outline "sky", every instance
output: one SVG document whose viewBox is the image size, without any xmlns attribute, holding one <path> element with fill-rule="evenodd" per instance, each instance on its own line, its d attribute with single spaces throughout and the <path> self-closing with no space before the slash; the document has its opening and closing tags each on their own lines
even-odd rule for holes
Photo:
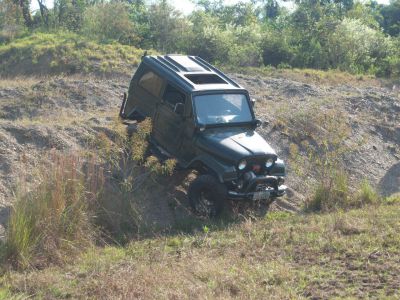
<svg viewBox="0 0 400 300">
<path fill-rule="evenodd" d="M 189 0 L 169 0 L 169 2 L 173 5 L 180 11 L 184 14 L 190 14 L 190 13 L 195 7 L 195 5 Z M 32 0 L 31 8 L 33 12 L 39 8 L 38 5 L 37 0 Z M 233 5 L 241 1 L 242 0 L 226 0 L 223 2 L 227 5 Z M 53 0 L 44 0 L 45 3 L 49 8 L 53 6 Z M 388 4 L 390 0 L 377 0 L 378 3 L 383 4 Z"/>
</svg>

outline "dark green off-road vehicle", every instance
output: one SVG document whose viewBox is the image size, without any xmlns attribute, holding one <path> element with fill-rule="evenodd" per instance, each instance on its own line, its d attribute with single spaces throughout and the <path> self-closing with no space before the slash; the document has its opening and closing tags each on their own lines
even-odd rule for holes
<svg viewBox="0 0 400 300">
<path fill-rule="evenodd" d="M 152 118 L 153 128 L 150 143 L 165 155 L 175 158 L 180 167 L 197 170 L 200 174 L 191 184 L 188 190 L 189 203 L 197 214 L 212 216 L 218 215 L 222 211 L 225 199 L 240 199 L 273 201 L 277 197 L 284 195 L 286 188 L 284 184 L 285 166 L 270 146 L 255 130 L 262 122 L 255 118 L 253 108 L 254 102 L 250 99 L 248 91 L 211 65 L 199 57 L 178 55 L 168 55 L 164 56 L 143 56 L 142 61 L 131 81 L 128 93 L 124 98 L 120 113 L 122 118 L 140 121 L 148 117 Z"/>
</svg>

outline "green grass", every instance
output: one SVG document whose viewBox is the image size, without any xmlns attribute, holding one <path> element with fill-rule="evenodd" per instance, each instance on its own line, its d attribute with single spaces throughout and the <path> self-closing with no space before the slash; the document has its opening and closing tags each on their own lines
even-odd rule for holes
<svg viewBox="0 0 400 300">
<path fill-rule="evenodd" d="M 349 189 L 348 176 L 344 171 L 338 170 L 333 170 L 324 177 L 317 185 L 314 191 L 314 193 L 309 200 L 305 202 L 304 211 L 307 212 L 325 212 L 341 210 L 347 210 L 353 208 L 360 208 L 366 205 L 378 205 L 382 203 L 391 203 L 396 201 L 397 196 L 393 196 L 386 199 L 379 195 L 379 193 L 370 184 L 367 180 L 363 180 L 356 191 L 352 191 Z"/>
<path fill-rule="evenodd" d="M 364 298 L 399 297 L 400 239 L 398 233 L 400 229 L 400 206 L 398 202 L 391 202 L 395 204 L 353 210 L 343 213 L 296 215 L 274 211 L 263 219 L 255 221 L 247 220 L 239 224 L 232 224 L 223 229 L 210 227 L 198 229 L 198 233 L 156 237 L 132 242 L 124 247 L 108 246 L 104 248 L 92 248 L 78 258 L 74 263 L 60 267 L 52 267 L 39 271 L 20 273 L 12 271 L 5 274 L 2 279 L 4 288 L 1 293 L 7 296 L 41 298 L 87 298 L 91 299 L 108 298 L 148 298 L 167 299 L 171 298 L 186 299 L 198 298 L 205 299 L 220 298 L 263 299 L 288 299 L 348 297 Z"/>
<path fill-rule="evenodd" d="M 144 51 L 131 46 L 127 46 L 116 43 L 114 44 L 100 44 L 73 33 L 58 32 L 54 34 L 46 33 L 36 33 L 23 38 L 17 39 L 7 44 L 0 45 L 0 76 L 34 75 L 85 73 L 93 73 L 99 75 L 131 73 L 133 67 L 138 65 L 140 58 Z"/>
</svg>

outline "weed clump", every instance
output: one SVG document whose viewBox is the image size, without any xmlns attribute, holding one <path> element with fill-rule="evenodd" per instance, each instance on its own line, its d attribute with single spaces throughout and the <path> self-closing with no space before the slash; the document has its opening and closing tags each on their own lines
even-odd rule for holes
<svg viewBox="0 0 400 300">
<path fill-rule="evenodd" d="M 361 184 L 359 189 L 355 196 L 355 201 L 354 206 L 359 207 L 361 207 L 365 205 L 373 204 L 377 204 L 381 199 L 380 195 L 377 192 L 370 184 L 367 180 L 364 180 Z"/>
<path fill-rule="evenodd" d="M 140 163 L 144 162 L 146 159 L 146 155 L 148 152 L 149 145 L 148 140 L 152 130 L 152 126 L 151 119 L 147 118 L 138 125 L 137 130 L 131 137 L 130 140 L 130 144 L 132 156 L 132 159 Z"/>
<path fill-rule="evenodd" d="M 93 242 L 97 231 L 92 222 L 94 216 L 92 212 L 95 205 L 104 180 L 102 168 L 97 165 L 95 160 L 85 161 L 75 155 L 64 155 L 52 152 L 50 159 L 51 162 L 41 169 L 39 176 L 39 185 L 32 191 L 22 190 L 18 191 L 15 203 L 11 212 L 5 245 L 5 259 L 13 265 L 18 267 L 37 266 L 54 263 L 61 263 L 71 254 L 83 249 Z"/>
<path fill-rule="evenodd" d="M 343 171 L 333 171 L 331 176 L 316 186 L 313 196 L 310 199 L 305 205 L 305 212 L 328 212 L 340 209 L 360 208 L 366 205 L 372 205 L 382 203 L 382 198 L 374 188 L 370 185 L 368 181 L 364 180 L 356 191 L 351 192 L 348 185 L 348 179 L 347 174 Z"/>
<path fill-rule="evenodd" d="M 342 170 L 337 171 L 332 171 L 332 173 L 318 184 L 315 190 L 314 194 L 308 202 L 306 202 L 305 210 L 309 212 L 316 211 L 330 211 L 339 208 L 348 207 L 350 200 L 350 196 L 348 184 L 348 179 L 346 173 Z"/>
<path fill-rule="evenodd" d="M 400 193 L 395 193 L 397 194 L 394 194 L 390 196 L 385 199 L 385 203 L 390 204 L 388 205 L 393 205 L 399 203 L 400 203 Z"/>
<path fill-rule="evenodd" d="M 130 140 L 130 144 L 132 156 L 133 160 L 139 163 L 143 163 L 146 168 L 153 174 L 158 175 L 172 175 L 176 165 L 176 159 L 167 159 L 162 162 L 154 155 L 150 155 L 149 150 L 150 146 L 148 140 L 152 131 L 152 124 L 151 119 L 147 118 L 138 125 L 137 131 L 132 136 Z"/>
</svg>

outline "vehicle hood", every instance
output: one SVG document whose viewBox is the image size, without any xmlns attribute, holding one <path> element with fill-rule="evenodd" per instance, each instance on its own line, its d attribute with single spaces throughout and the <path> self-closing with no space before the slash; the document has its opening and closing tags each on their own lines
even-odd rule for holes
<svg viewBox="0 0 400 300">
<path fill-rule="evenodd" d="M 255 131 L 247 128 L 225 128 L 208 129 L 203 132 L 200 132 L 197 141 L 197 146 L 204 151 L 228 161 L 235 162 L 246 157 L 253 156 L 268 156 L 272 155 L 276 156 L 275 152 L 269 144 Z"/>
</svg>

